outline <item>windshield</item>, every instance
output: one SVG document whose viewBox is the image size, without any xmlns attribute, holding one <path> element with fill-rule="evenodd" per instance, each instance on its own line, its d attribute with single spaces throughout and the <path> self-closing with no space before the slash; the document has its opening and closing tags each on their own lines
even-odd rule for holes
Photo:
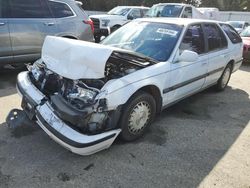
<svg viewBox="0 0 250 188">
<path fill-rule="evenodd" d="M 125 16 L 130 10 L 130 8 L 118 7 L 117 7 L 113 9 L 106 14 L 113 15 L 120 15 Z"/>
<path fill-rule="evenodd" d="M 179 38 L 181 32 L 184 27 L 179 25 L 173 24 L 164 23 L 142 22 L 136 22 L 132 22 L 125 25 L 102 41 L 102 44 L 111 46 L 123 49 L 132 51 L 154 59 L 158 61 L 167 61 L 172 53 L 173 50 Z"/>
<path fill-rule="evenodd" d="M 181 11 L 182 13 L 183 6 L 179 5 L 156 5 L 154 6 L 150 9 L 146 15 L 148 17 L 180 17 Z"/>
<path fill-rule="evenodd" d="M 243 37 L 250 37 L 250 27 L 247 27 L 246 29 L 241 32 L 240 36 Z"/>
<path fill-rule="evenodd" d="M 243 28 L 243 26 L 244 24 L 240 22 L 229 22 L 229 24 L 235 28 Z"/>
</svg>

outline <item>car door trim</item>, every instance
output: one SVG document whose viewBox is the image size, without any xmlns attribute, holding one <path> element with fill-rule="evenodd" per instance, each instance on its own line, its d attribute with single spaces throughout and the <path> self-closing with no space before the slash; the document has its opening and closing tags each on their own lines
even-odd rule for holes
<svg viewBox="0 0 250 188">
<path fill-rule="evenodd" d="M 170 87 L 163 90 L 163 94 L 166 94 L 167 93 L 175 90 L 190 84 L 197 81 L 202 79 L 213 74 L 220 72 L 225 69 L 223 68 L 225 67 L 221 67 L 221 68 L 216 69 L 207 73 L 196 77 L 191 79 L 175 85 Z"/>
</svg>

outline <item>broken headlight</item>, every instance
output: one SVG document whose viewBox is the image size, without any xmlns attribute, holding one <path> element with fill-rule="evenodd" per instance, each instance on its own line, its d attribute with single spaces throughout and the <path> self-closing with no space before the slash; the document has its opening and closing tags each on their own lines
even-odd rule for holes
<svg viewBox="0 0 250 188">
<path fill-rule="evenodd" d="M 97 94 L 98 94 L 97 91 L 94 91 L 89 89 L 83 88 L 77 85 L 76 84 L 76 89 L 71 93 L 68 94 L 68 99 L 73 102 L 73 101 L 77 103 L 77 101 L 82 102 L 86 104 L 92 104 L 94 101 Z"/>
<path fill-rule="evenodd" d="M 30 65 L 29 64 L 28 69 L 32 74 L 32 75 L 36 81 L 40 81 L 38 80 L 40 79 L 42 75 L 44 75 L 43 65 L 41 60 L 37 60 L 32 66 Z"/>
</svg>

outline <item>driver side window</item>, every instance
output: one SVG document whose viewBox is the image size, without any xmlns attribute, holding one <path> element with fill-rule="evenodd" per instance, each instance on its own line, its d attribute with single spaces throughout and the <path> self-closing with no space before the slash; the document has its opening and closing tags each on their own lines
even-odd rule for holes
<svg viewBox="0 0 250 188">
<path fill-rule="evenodd" d="M 141 18 L 141 13 L 140 9 L 134 9 L 129 13 L 129 17 L 134 18 L 132 19 Z"/>
<path fill-rule="evenodd" d="M 204 36 L 202 28 L 200 24 L 196 24 L 196 25 L 189 26 L 184 37 L 179 49 L 180 49 L 180 53 L 181 53 L 185 50 L 193 51 L 199 54 L 201 54 L 205 52 L 205 49 Z"/>
</svg>

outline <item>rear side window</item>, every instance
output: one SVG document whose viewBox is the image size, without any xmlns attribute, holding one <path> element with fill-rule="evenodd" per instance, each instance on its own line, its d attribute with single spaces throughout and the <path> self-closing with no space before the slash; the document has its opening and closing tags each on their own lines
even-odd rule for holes
<svg viewBox="0 0 250 188">
<path fill-rule="evenodd" d="M 180 46 L 180 52 L 185 51 L 183 50 L 188 50 L 193 51 L 199 54 L 201 54 L 205 52 L 204 36 L 201 25 L 199 24 L 195 25 L 193 25 L 188 28 L 182 42 Z"/>
<path fill-rule="evenodd" d="M 184 10 L 182 17 L 183 18 L 192 18 L 192 7 L 186 7 Z"/>
<path fill-rule="evenodd" d="M 208 50 L 211 51 L 227 47 L 227 40 L 225 36 L 222 31 L 221 31 L 217 25 L 213 24 L 205 24 L 204 27 L 204 32 L 206 33 L 208 42 Z"/>
<path fill-rule="evenodd" d="M 10 8 L 11 15 L 9 16 L 12 18 L 46 18 L 50 16 L 49 14 L 49 10 L 44 8 L 43 3 L 41 0 L 9 0 Z"/>
<path fill-rule="evenodd" d="M 142 14 L 142 18 L 143 17 L 147 14 L 148 10 L 149 9 L 141 9 Z"/>
<path fill-rule="evenodd" d="M 134 18 L 134 19 L 139 18 L 141 17 L 141 13 L 140 9 L 132 9 L 132 11 L 128 14 Z"/>
<path fill-rule="evenodd" d="M 0 18 L 5 18 L 4 10 L 6 9 L 5 5 L 6 1 L 0 1 Z"/>
<path fill-rule="evenodd" d="M 240 36 L 237 32 L 231 25 L 225 24 L 220 24 L 222 28 L 229 38 L 230 39 L 232 43 L 236 44 L 237 43 L 241 43 L 242 41 L 241 37 Z"/>
<path fill-rule="evenodd" d="M 61 2 L 53 1 L 49 1 L 48 3 L 51 10 L 55 18 L 62 18 L 67 17 L 74 16 L 74 14 L 71 9 L 67 4 Z"/>
</svg>

